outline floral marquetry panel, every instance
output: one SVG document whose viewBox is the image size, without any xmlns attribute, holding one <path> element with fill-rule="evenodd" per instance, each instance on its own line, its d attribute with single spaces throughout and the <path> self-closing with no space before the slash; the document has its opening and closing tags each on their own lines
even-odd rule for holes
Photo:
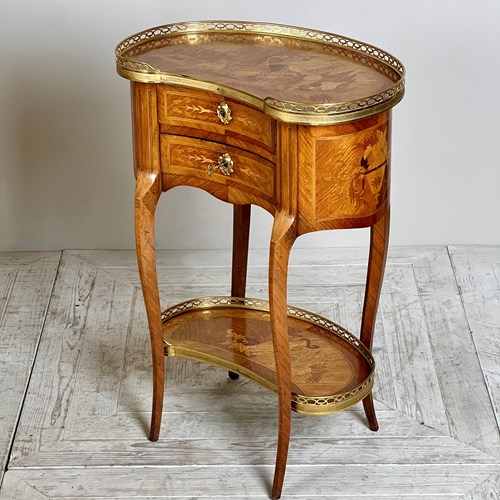
<svg viewBox="0 0 500 500">
<path fill-rule="evenodd" d="M 234 370 L 252 379 L 261 385 L 273 391 L 277 390 L 276 373 L 272 342 L 270 318 L 266 302 L 253 299 L 236 299 L 216 297 L 193 300 L 165 311 L 163 330 L 167 354 L 188 357 Z M 370 354 L 357 339 L 341 327 L 323 318 L 295 308 L 289 308 L 289 332 L 292 367 L 292 406 L 295 410 L 307 413 L 327 413 L 348 407 L 361 399 L 372 388 L 374 364 Z"/>
<path fill-rule="evenodd" d="M 263 98 L 271 95 L 273 90 L 285 100 L 303 102 L 310 100 L 329 102 L 343 101 L 351 98 L 354 90 L 354 97 L 362 97 L 382 91 L 393 83 L 390 75 L 386 75 L 371 68 L 350 60 L 342 50 L 312 42 L 267 35 L 213 33 L 189 35 L 163 39 L 161 43 L 143 44 L 137 54 L 131 56 L 132 60 L 139 60 L 159 70 L 182 74 L 188 68 L 191 77 L 205 80 L 221 82 L 244 90 Z"/>
<path fill-rule="evenodd" d="M 304 159 L 302 167 L 299 171 L 300 188 L 304 195 L 300 197 L 301 211 L 305 219 L 304 223 L 311 228 L 322 229 L 335 228 L 337 223 L 351 227 L 362 227 L 374 223 L 387 206 L 389 195 L 390 163 L 390 113 L 386 112 L 377 116 L 350 124 L 318 128 L 302 127 L 299 140 L 302 148 L 312 153 Z"/>
</svg>

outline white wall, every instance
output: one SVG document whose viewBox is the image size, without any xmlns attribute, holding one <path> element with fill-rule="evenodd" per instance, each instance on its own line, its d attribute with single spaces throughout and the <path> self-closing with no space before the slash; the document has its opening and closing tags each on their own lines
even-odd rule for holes
<svg viewBox="0 0 500 500">
<path fill-rule="evenodd" d="M 127 35 L 158 24 L 197 19 L 232 19 L 266 21 L 306 26 L 348 35 L 380 46 L 402 59 L 408 70 L 406 98 L 394 111 L 393 155 L 393 219 L 391 245 L 460 243 L 500 244 L 500 105 L 499 90 L 500 4 L 498 0 L 461 1 L 457 0 L 377 1 L 233 0 L 229 1 L 105 0 L 0 0 L 0 250 L 83 248 L 133 248 L 133 183 L 128 82 L 115 75 L 113 50 L 116 43 Z M 163 248 L 220 248 L 230 246 L 231 208 L 196 189 L 180 188 L 163 197 L 158 214 L 158 247 Z M 359 245 L 366 242 L 366 230 L 309 234 L 297 242 L 303 246 Z M 270 216 L 256 208 L 252 230 L 252 246 L 266 247 L 271 225 Z"/>
</svg>

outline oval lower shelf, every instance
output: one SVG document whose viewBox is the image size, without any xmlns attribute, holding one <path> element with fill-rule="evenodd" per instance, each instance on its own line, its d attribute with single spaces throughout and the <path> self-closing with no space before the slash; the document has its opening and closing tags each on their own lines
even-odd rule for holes
<svg viewBox="0 0 500 500">
<path fill-rule="evenodd" d="M 269 302 L 258 299 L 231 297 L 205 297 L 190 300 L 167 309 L 162 313 L 165 354 L 169 356 L 180 356 L 219 366 L 240 374 L 277 393 L 277 385 L 270 320 Z M 372 390 L 375 364 L 373 357 L 360 340 L 340 326 L 316 314 L 288 305 L 288 324 L 291 356 L 292 384 L 291 406 L 294 411 L 311 414 L 326 414 L 344 409 L 362 400 Z"/>
</svg>

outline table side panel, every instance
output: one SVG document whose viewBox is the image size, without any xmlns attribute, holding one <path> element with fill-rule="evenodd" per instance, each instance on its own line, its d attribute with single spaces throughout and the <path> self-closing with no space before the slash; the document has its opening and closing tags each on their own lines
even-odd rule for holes
<svg viewBox="0 0 500 500">
<path fill-rule="evenodd" d="M 134 162 L 134 172 L 136 179 L 141 171 L 155 176 L 160 173 L 159 150 L 159 144 L 158 142 L 159 134 L 157 114 L 157 96 L 156 85 L 145 84 L 132 82 L 130 87 L 131 93 L 132 128 L 133 138 Z"/>
<path fill-rule="evenodd" d="M 370 226 L 377 222 L 389 206 L 390 163 L 390 141 L 391 137 L 390 112 L 384 112 L 372 117 L 346 124 L 321 127 L 303 126 L 299 127 L 299 150 L 300 158 L 299 181 L 299 233 L 328 229 Z"/>
</svg>

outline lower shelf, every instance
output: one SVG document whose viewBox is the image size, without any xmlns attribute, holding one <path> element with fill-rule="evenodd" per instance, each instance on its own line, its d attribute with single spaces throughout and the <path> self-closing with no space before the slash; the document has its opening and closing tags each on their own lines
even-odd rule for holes
<svg viewBox="0 0 500 500">
<path fill-rule="evenodd" d="M 190 300 L 172 307 L 163 312 L 163 333 L 165 344 L 165 354 L 169 356 L 180 356 L 216 365 L 238 373 L 277 393 L 277 386 L 268 302 L 260 299 L 229 297 L 206 297 Z M 313 414 L 325 414 L 344 409 L 362 400 L 372 390 L 375 364 L 371 354 L 360 341 L 345 329 L 324 318 L 304 310 L 288 306 L 288 318 L 292 376 L 292 391 L 291 408 L 297 412 Z"/>
</svg>

